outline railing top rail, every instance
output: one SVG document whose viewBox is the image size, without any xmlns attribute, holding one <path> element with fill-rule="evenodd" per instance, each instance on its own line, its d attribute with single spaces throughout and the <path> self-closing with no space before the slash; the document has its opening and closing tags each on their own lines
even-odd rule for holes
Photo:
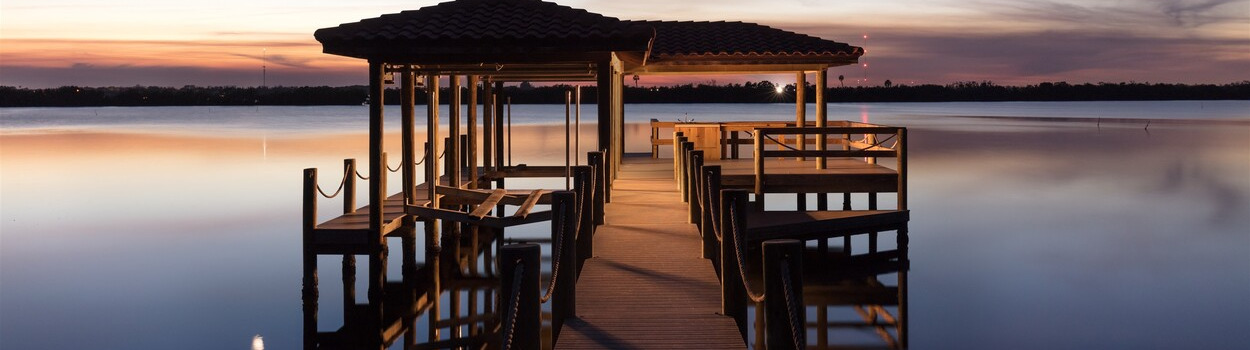
<svg viewBox="0 0 1250 350">
<path fill-rule="evenodd" d="M 754 128 L 758 133 L 767 134 L 897 134 L 906 128 L 900 127 L 876 126 L 865 126 L 863 127 L 788 127 L 780 128 L 776 127 Z"/>
</svg>

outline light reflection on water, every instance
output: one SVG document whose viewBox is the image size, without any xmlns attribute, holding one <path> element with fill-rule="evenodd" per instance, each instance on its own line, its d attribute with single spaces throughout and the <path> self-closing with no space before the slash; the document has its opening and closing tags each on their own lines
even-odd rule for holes
<svg viewBox="0 0 1250 350">
<path fill-rule="evenodd" d="M 994 103 L 944 107 L 950 116 L 919 116 L 914 105 L 831 108 L 831 115 L 910 127 L 911 209 L 910 337 L 915 348 L 1122 348 L 1233 347 L 1250 342 L 1250 300 L 1250 144 L 1250 127 L 1245 124 L 1156 124 L 1144 129 L 1142 123 L 963 118 L 954 115 L 1003 115 L 1009 108 Z M 5 128 L 0 143 L 0 348 L 193 348 L 241 348 L 251 336 L 262 333 L 270 348 L 294 348 L 300 345 L 299 172 L 304 167 L 320 167 L 323 187 L 336 185 L 343 158 L 367 159 L 363 124 L 351 124 L 351 132 L 309 127 L 309 131 L 218 134 L 177 123 L 153 129 L 130 126 L 77 126 L 71 121 L 55 127 L 80 131 L 14 134 L 5 109 Z M 518 129 L 516 163 L 555 164 L 562 162 L 562 127 Z M 779 120 L 792 120 L 793 106 L 630 106 L 631 118 L 658 118 L 684 110 L 696 110 L 700 121 L 721 115 L 747 120 L 746 112 L 770 111 Z M 646 126 L 630 125 L 630 151 L 644 151 Z M 335 216 L 337 200 L 320 202 L 322 220 Z M 585 125 L 582 153 L 595 143 L 591 125 Z M 386 148 L 398 155 L 397 135 L 391 135 Z M 1056 109 L 1037 112 L 1053 118 L 1063 113 Z M 48 338 L 49 329 L 73 329 Z M 1159 116 L 1148 106 L 1136 111 Z M 331 258 L 321 266 L 338 266 Z"/>
</svg>

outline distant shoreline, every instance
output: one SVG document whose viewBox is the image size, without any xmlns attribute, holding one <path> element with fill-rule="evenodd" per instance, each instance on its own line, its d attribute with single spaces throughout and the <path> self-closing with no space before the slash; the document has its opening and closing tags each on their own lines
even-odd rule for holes
<svg viewBox="0 0 1250 350">
<path fill-rule="evenodd" d="M 1023 86 L 1002 86 L 987 82 L 966 82 L 944 85 L 892 85 L 870 87 L 830 87 L 825 95 L 829 103 L 880 102 L 1029 102 L 1219 100 L 1250 100 L 1250 81 L 1219 85 L 1205 84 L 1198 85 L 1131 83 L 1071 84 L 1063 82 Z M 179 88 L 165 87 L 67 87 L 36 89 L 0 86 L 0 107 L 91 107 L 114 106 L 282 106 L 361 105 L 367 101 L 368 89 L 364 86 L 327 87 L 209 87 L 187 86 Z M 792 103 L 796 100 L 794 84 L 778 87 L 770 81 L 723 85 L 695 84 L 649 87 L 625 86 L 625 103 L 659 103 L 680 104 L 703 103 Z M 516 104 L 562 104 L 569 85 L 537 86 L 524 83 L 505 87 L 503 92 Z M 596 95 L 594 87 L 582 87 L 583 103 L 594 104 Z M 389 88 L 383 99 L 388 102 L 399 100 L 399 89 Z M 815 86 L 808 85 L 805 101 L 815 102 Z M 425 94 L 418 92 L 415 104 L 425 104 Z"/>
</svg>

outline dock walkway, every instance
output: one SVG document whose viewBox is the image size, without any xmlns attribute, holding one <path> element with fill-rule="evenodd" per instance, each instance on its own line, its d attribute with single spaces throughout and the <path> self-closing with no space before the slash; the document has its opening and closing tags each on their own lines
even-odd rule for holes
<svg viewBox="0 0 1250 350">
<path fill-rule="evenodd" d="M 586 261 L 577 284 L 577 317 L 567 320 L 555 347 L 566 349 L 598 349 L 695 348 L 744 349 L 745 345 L 734 319 L 720 314 L 720 290 L 718 277 L 710 261 L 700 257 L 701 241 L 696 226 L 687 222 L 687 207 L 681 200 L 673 173 L 672 159 L 653 159 L 646 155 L 633 157 L 626 155 L 618 179 L 613 182 L 612 202 L 605 205 L 605 224 L 599 227 L 595 235 L 594 257 Z"/>
</svg>

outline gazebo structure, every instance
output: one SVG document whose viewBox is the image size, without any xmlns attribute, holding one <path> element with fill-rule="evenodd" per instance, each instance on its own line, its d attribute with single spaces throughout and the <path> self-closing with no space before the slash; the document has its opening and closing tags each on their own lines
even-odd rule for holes
<svg viewBox="0 0 1250 350">
<path fill-rule="evenodd" d="M 727 22 L 628 21 L 539 0 L 459 0 L 321 29 L 314 34 L 326 53 L 368 60 L 369 121 L 368 206 L 358 209 L 345 203 L 345 215 L 324 223 L 316 222 L 316 171 L 306 172 L 304 277 L 306 306 L 311 298 L 315 315 L 317 254 L 369 255 L 369 303 L 379 305 L 393 288 L 386 281 L 386 237 L 404 237 L 406 255 L 418 221 L 424 223 L 428 245 L 438 232 L 451 233 L 451 227 L 480 226 L 491 230 L 524 223 L 553 220 L 553 228 L 565 219 L 556 209 L 561 197 L 547 190 L 521 191 L 490 189 L 495 182 L 511 176 L 566 176 L 566 170 L 531 166 L 526 168 L 504 166 L 503 84 L 510 82 L 593 82 L 597 107 L 598 165 L 594 181 L 582 181 L 576 194 L 599 204 L 576 205 L 579 215 L 593 214 L 593 224 L 603 224 L 602 201 L 611 201 L 611 189 L 625 158 L 624 78 L 629 75 L 795 74 L 797 88 L 796 127 L 806 127 L 805 74 L 816 73 L 816 128 L 826 127 L 825 94 L 828 68 L 856 63 L 864 51 L 858 47 L 752 23 Z M 386 191 L 387 157 L 383 152 L 384 90 L 388 83 L 400 84 L 399 118 L 402 125 L 401 191 L 393 195 Z M 415 98 L 418 85 L 424 85 L 427 100 L 425 150 L 418 153 Z M 392 321 L 380 309 L 367 312 L 370 324 L 384 331 L 365 342 L 381 345 L 394 341 L 396 334 L 386 332 Z M 449 104 L 447 143 L 440 139 L 440 101 Z M 491 209 L 507 204 L 519 207 L 510 217 Z M 305 332 L 316 334 L 316 317 L 305 316 Z M 450 95 L 443 101 L 439 86 L 442 79 L 449 81 Z M 552 204 L 552 212 L 529 212 L 535 204 Z M 577 245 L 594 227 L 576 232 Z M 422 164 L 425 183 L 417 183 L 418 164 Z M 801 151 L 810 141 L 801 135 L 796 145 Z M 827 144 L 823 135 L 814 143 L 823 152 Z M 410 299 L 405 307 L 412 310 L 420 308 Z M 314 338 L 305 348 L 316 348 L 320 342 Z M 563 320 L 552 321 L 556 335 Z M 557 290 L 556 298 L 573 298 Z M 553 314 L 562 314 L 561 306 L 553 306 Z M 444 245 L 458 245 L 444 237 Z M 826 154 L 801 154 L 821 158 Z M 350 165 L 346 177 L 356 170 Z"/>
</svg>

